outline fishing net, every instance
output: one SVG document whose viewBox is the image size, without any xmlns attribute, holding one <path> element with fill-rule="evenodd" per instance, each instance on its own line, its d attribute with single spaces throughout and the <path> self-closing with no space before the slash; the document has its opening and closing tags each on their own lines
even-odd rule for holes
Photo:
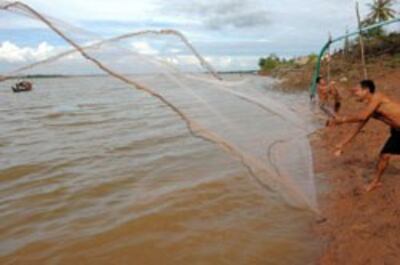
<svg viewBox="0 0 400 265">
<path fill-rule="evenodd" d="M 313 171 L 311 150 L 307 136 L 309 129 L 297 115 L 262 91 L 255 88 L 256 80 L 224 81 L 181 33 L 173 30 L 149 31 L 135 32 L 115 37 L 105 38 L 37 12 L 30 7 L 20 2 L 3 2 L 0 5 L 1 10 L 26 17 L 45 26 L 58 37 L 58 41 L 64 44 L 52 50 L 51 55 L 26 61 L 16 62 L 9 65 L 3 63 L 1 67 L 2 81 L 24 76 L 51 75 L 61 75 L 66 77 L 76 75 L 106 75 L 140 92 L 146 93 L 157 100 L 181 119 L 192 136 L 214 144 L 241 163 L 248 171 L 250 176 L 262 187 L 274 191 L 285 199 L 292 206 L 317 211 L 316 192 Z M 50 43 L 44 35 L 42 42 Z M 58 80 L 62 87 L 63 78 Z"/>
</svg>

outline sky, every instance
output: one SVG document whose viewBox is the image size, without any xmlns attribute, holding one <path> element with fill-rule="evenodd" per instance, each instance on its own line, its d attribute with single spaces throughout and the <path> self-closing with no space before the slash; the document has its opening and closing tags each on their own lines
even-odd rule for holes
<svg viewBox="0 0 400 265">
<path fill-rule="evenodd" d="M 52 0 L 28 0 L 23 1 L 48 16 L 67 23 L 68 29 L 74 31 L 73 25 L 93 33 L 93 36 L 111 37 L 119 34 L 147 29 L 162 29 L 167 28 L 181 31 L 208 61 L 221 71 L 251 70 L 257 68 L 258 58 L 274 53 L 283 57 L 292 57 L 316 53 L 326 41 L 330 32 L 334 37 L 343 34 L 347 29 L 356 29 L 355 0 L 200 0 L 143 0 L 139 1 L 125 0 Z M 18 14 L 0 11 L 0 71 L 11 68 L 19 64 L 28 63 L 43 59 L 66 48 L 66 44 L 41 24 Z M 157 56 L 159 49 L 144 41 L 132 43 L 131 48 L 138 52 Z M 367 4 L 373 0 L 359 0 L 362 17 L 368 13 Z M 393 8 L 400 10 L 398 2 Z M 393 26 L 400 31 L 400 24 Z M 0 4 L 5 2 L 0 0 Z"/>
</svg>

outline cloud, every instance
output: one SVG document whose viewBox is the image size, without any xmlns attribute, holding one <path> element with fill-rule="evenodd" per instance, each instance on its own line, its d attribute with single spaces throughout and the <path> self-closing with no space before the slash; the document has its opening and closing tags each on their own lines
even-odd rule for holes
<svg viewBox="0 0 400 265">
<path fill-rule="evenodd" d="M 318 51 L 327 39 L 329 31 L 334 37 L 344 33 L 347 26 L 351 31 L 356 28 L 354 1 L 344 0 L 327 1 L 321 0 L 307 0 L 303 1 L 293 0 L 175 0 L 145 0 L 141 1 L 121 0 L 110 1 L 106 0 L 59 0 L 55 1 L 37 0 L 23 0 L 38 10 L 56 18 L 67 21 L 62 28 L 73 37 L 82 37 L 69 29 L 68 24 L 76 25 L 104 37 L 108 37 L 123 33 L 148 29 L 173 28 L 184 33 L 201 54 L 212 59 L 216 66 L 237 68 L 244 62 L 245 69 L 251 62 L 256 68 L 257 62 L 255 58 L 273 53 L 283 56 L 296 56 Z M 56 48 L 66 44 L 41 24 L 25 17 L 18 16 L 14 13 L 2 12 L 0 16 L 0 40 L 8 41 L 7 45 L 0 43 L 0 68 L 3 62 L 18 62 L 33 61 L 52 52 L 47 49 L 52 45 Z M 187 49 L 175 40 L 166 38 L 159 42 L 151 38 L 132 39 L 127 43 L 131 49 L 140 53 L 157 56 L 168 56 L 189 55 Z M 368 12 L 367 4 L 372 0 L 359 0 L 362 17 Z M 49 47 L 43 46 L 40 53 L 38 48 L 44 42 Z M 398 30 L 398 24 L 392 27 Z M 397 0 L 396 9 L 400 6 Z"/>
<path fill-rule="evenodd" d="M 142 54 L 151 55 L 157 55 L 159 52 L 148 44 L 147 42 L 142 41 L 132 42 L 132 46 L 135 52 Z"/>
<path fill-rule="evenodd" d="M 181 49 L 175 48 L 170 48 L 169 52 L 170 50 L 170 53 L 175 54 L 180 53 L 183 51 Z"/>
<path fill-rule="evenodd" d="M 219 71 L 230 71 L 251 70 L 255 70 L 257 67 L 257 65 L 259 57 L 257 56 L 206 56 L 205 59 Z"/>
<path fill-rule="evenodd" d="M 225 71 L 256 70 L 259 58 L 258 56 L 207 56 L 203 58 L 214 67 L 218 71 Z M 165 57 L 163 59 L 167 62 L 184 71 L 201 71 L 205 69 L 200 66 L 198 59 L 193 56 L 187 55 L 181 55 L 177 56 Z"/>
<path fill-rule="evenodd" d="M 164 11 L 168 14 L 180 17 L 184 17 L 196 20 L 208 28 L 216 30 L 226 28 L 246 28 L 264 26 L 270 22 L 268 18 L 269 13 L 262 1 L 254 0 L 243 1 L 241 0 L 235 0 L 205 1 L 200 2 L 172 0 L 167 3 L 162 2 L 161 7 L 162 11 Z M 172 5 L 174 8 L 170 9 Z"/>
<path fill-rule="evenodd" d="M 264 26 L 270 22 L 267 18 L 267 15 L 265 11 L 249 11 L 247 12 L 242 12 L 238 14 L 229 14 L 221 16 L 212 16 L 206 21 L 206 25 L 213 29 L 220 29 L 225 27 L 242 28 L 247 28 L 251 27 Z"/>
<path fill-rule="evenodd" d="M 56 48 L 52 46 L 45 42 L 40 43 L 37 47 L 21 47 L 9 41 L 4 41 L 0 46 L 0 62 L 13 63 L 17 63 L 37 61 L 45 59 L 54 54 Z"/>
<path fill-rule="evenodd" d="M 153 0 L 136 1 L 128 0 L 116 0 L 112 1 L 106 0 L 88 0 L 84 1 L 78 0 L 59 0 L 55 1 L 41 0 L 24 0 L 23 2 L 27 3 L 39 11 L 44 13 L 53 17 L 59 17 L 69 21 L 92 20 L 107 20 L 120 21 L 141 20 L 147 18 L 147 14 L 151 13 L 154 4 Z"/>
</svg>

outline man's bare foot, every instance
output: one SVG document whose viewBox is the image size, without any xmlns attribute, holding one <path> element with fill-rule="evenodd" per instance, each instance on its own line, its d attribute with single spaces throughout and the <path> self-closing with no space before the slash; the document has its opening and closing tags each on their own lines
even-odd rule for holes
<svg viewBox="0 0 400 265">
<path fill-rule="evenodd" d="M 365 187 L 366 192 L 370 192 L 382 186 L 383 185 L 382 182 L 374 180 L 375 181 L 373 181 Z"/>
</svg>

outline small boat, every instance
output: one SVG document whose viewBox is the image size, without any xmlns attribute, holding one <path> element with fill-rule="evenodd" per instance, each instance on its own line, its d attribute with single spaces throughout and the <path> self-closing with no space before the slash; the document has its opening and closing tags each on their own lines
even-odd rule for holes
<svg viewBox="0 0 400 265">
<path fill-rule="evenodd" d="M 27 92 L 32 90 L 32 83 L 28 81 L 22 81 L 17 83 L 12 87 L 12 91 L 16 93 L 21 92 Z"/>
</svg>

